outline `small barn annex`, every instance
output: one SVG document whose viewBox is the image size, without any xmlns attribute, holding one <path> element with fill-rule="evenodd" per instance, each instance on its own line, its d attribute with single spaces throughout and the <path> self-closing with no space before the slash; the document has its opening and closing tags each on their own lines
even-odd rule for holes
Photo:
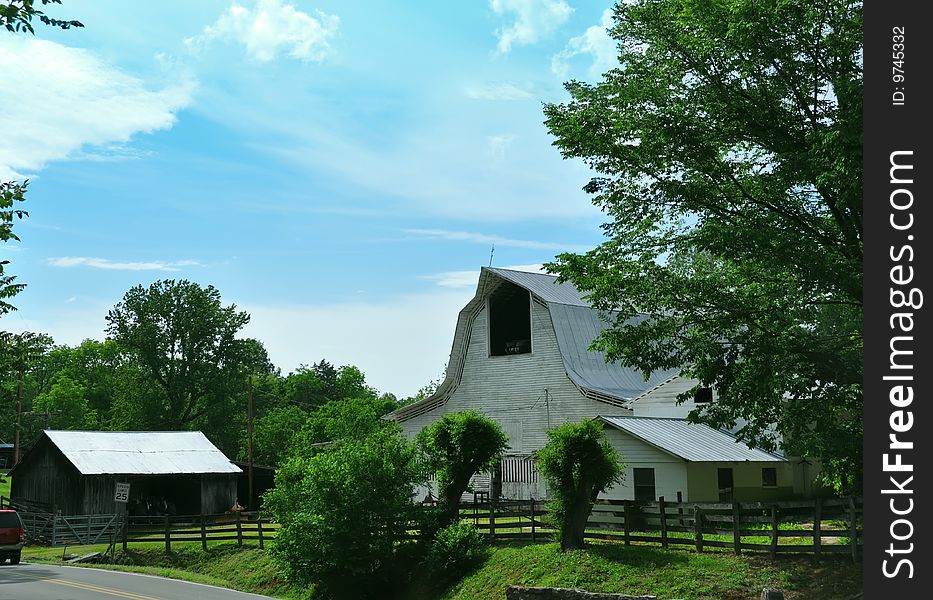
<svg viewBox="0 0 933 600">
<path fill-rule="evenodd" d="M 116 512 L 115 483 L 130 483 L 130 507 L 155 497 L 173 503 L 176 514 L 211 514 L 223 512 L 233 506 L 237 493 L 237 479 L 242 470 L 235 465 L 200 432 L 140 432 L 43 431 L 33 447 L 12 470 L 11 500 L 45 504 L 66 515 L 91 514 L 111 514 Z"/>
<path fill-rule="evenodd" d="M 660 497 L 673 501 L 708 502 L 729 502 L 733 500 L 772 500 L 788 498 L 793 495 L 791 466 L 780 456 L 749 447 L 728 434 L 705 425 L 676 418 L 654 418 L 623 416 L 602 416 L 597 419 L 602 422 L 607 439 L 622 456 L 626 464 L 623 481 L 606 492 L 603 496 L 612 499 L 655 501 Z"/>
</svg>

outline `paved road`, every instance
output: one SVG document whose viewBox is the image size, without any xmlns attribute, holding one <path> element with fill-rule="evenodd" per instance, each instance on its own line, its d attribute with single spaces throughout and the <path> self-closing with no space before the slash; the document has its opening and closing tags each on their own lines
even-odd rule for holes
<svg viewBox="0 0 933 600">
<path fill-rule="evenodd" d="M 221 600 L 262 600 L 270 597 L 158 577 L 88 568 L 57 566 L 21 563 L 15 566 L 6 564 L 0 565 L 0 600 Z"/>
</svg>

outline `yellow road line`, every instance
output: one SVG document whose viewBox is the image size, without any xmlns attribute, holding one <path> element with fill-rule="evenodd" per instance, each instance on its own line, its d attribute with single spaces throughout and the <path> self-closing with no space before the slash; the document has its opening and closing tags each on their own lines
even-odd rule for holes
<svg viewBox="0 0 933 600">
<path fill-rule="evenodd" d="M 88 591 L 116 596 L 133 600 L 159 600 L 158 598 L 110 588 L 102 587 L 91 584 L 61 579 L 46 579 L 50 583 L 72 587 Z"/>
</svg>

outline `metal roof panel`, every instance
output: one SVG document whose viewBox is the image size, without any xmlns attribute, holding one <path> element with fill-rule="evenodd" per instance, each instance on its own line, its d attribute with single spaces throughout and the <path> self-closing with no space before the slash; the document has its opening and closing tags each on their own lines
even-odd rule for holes
<svg viewBox="0 0 933 600">
<path fill-rule="evenodd" d="M 212 473 L 241 473 L 241 469 L 235 465 L 200 432 L 110 432 L 88 431 L 44 431 L 49 439 L 82 474 L 125 474 L 148 475 Z"/>
<path fill-rule="evenodd" d="M 730 462 L 734 461 L 769 462 L 783 462 L 783 458 L 761 450 L 752 448 L 728 434 L 703 424 L 691 423 L 684 419 L 666 418 L 632 417 L 626 416 L 612 417 L 600 416 L 599 419 L 611 426 L 626 432 L 667 452 L 691 462 Z"/>
</svg>

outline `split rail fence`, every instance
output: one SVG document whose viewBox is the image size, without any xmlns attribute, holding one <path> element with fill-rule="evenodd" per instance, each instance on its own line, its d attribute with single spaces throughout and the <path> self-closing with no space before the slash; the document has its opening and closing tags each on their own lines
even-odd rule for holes
<svg viewBox="0 0 933 600">
<path fill-rule="evenodd" d="M 659 544 L 662 548 L 693 547 L 698 553 L 713 548 L 736 552 L 766 552 L 773 556 L 786 553 L 809 554 L 848 554 L 856 561 L 862 552 L 862 499 L 856 497 L 774 502 L 692 503 L 688 502 L 668 502 L 662 497 L 656 502 L 598 500 L 594 506 L 585 533 L 585 538 L 616 541 L 624 544 L 639 543 Z M 126 546 L 141 543 L 158 543 L 171 553 L 173 543 L 199 542 L 204 550 L 212 542 L 258 543 L 260 549 L 275 536 L 276 526 L 260 512 L 246 512 L 218 515 L 166 516 L 89 515 L 69 516 L 27 510 L 21 512 L 30 542 L 55 546 L 101 543 Z M 515 539 L 536 542 L 551 541 L 555 532 L 541 500 L 504 501 L 465 503 L 460 515 L 491 539 Z M 412 524 L 411 537 L 418 538 L 417 526 Z"/>
<path fill-rule="evenodd" d="M 745 502 L 711 503 L 667 502 L 662 496 L 657 503 L 600 499 L 594 505 L 585 533 L 585 538 L 618 541 L 628 545 L 634 542 L 659 544 L 663 549 L 673 546 L 692 547 L 700 553 L 709 548 L 730 549 L 737 554 L 744 551 L 767 552 L 773 556 L 786 553 L 809 554 L 847 554 L 857 561 L 862 549 L 862 499 L 856 497 L 772 502 Z M 537 541 L 551 538 L 554 532 L 553 524 L 548 522 L 543 501 L 532 500 L 467 505 L 461 516 L 473 520 L 476 527 L 492 538 Z"/>
</svg>

